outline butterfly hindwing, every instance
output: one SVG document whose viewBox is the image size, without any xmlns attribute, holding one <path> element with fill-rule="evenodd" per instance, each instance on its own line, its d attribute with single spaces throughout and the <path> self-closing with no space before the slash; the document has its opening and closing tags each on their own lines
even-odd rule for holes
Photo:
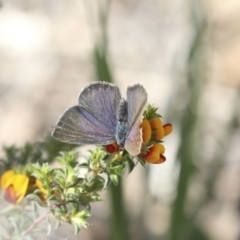
<svg viewBox="0 0 240 240">
<path fill-rule="evenodd" d="M 143 116 L 143 113 L 147 104 L 147 93 L 145 89 L 142 85 L 138 84 L 135 84 L 135 85 L 128 87 L 127 91 L 128 113 L 128 125 L 130 130 L 133 126 L 137 121 L 137 120 Z"/>
<path fill-rule="evenodd" d="M 135 156 L 139 154 L 141 150 L 142 140 L 142 132 L 140 128 L 139 127 L 141 123 L 143 116 L 144 111 L 147 104 L 147 93 L 145 89 L 142 85 L 138 84 L 137 84 L 130 87 L 128 87 L 127 91 L 128 113 L 128 131 L 125 142 L 125 149 L 133 156 Z"/>
<path fill-rule="evenodd" d="M 129 153 L 133 156 L 137 156 L 140 152 L 141 151 L 142 139 L 142 131 L 139 127 L 141 123 L 142 119 L 140 117 L 137 122 L 133 126 L 130 131 L 125 141 L 125 143 L 124 147 L 127 151 Z"/>
</svg>

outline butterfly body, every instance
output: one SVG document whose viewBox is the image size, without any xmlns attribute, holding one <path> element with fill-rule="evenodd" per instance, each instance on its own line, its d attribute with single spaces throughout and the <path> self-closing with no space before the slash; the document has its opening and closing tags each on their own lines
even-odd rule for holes
<svg viewBox="0 0 240 240">
<path fill-rule="evenodd" d="M 78 105 L 71 107 L 65 111 L 59 119 L 52 133 L 52 136 L 59 141 L 76 144 L 92 144 L 107 145 L 116 142 L 122 147 L 124 147 L 131 155 L 135 156 L 139 154 L 140 152 L 142 141 L 142 132 L 139 128 L 147 102 L 147 94 L 145 89 L 142 85 L 138 84 L 128 87 L 127 92 L 127 100 L 124 100 L 121 96 L 119 88 L 113 84 L 102 82 L 94 82 L 85 87 L 79 94 Z"/>
<path fill-rule="evenodd" d="M 128 124 L 127 120 L 128 118 L 127 101 L 123 98 L 121 98 L 119 104 L 117 112 L 117 120 L 116 131 L 115 136 L 117 144 L 121 147 L 123 147 L 125 142 L 126 137 L 128 130 Z"/>
</svg>

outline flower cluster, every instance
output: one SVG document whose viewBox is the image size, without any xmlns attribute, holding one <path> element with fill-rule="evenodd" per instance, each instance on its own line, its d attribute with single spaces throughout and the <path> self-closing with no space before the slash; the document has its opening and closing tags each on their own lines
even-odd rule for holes
<svg viewBox="0 0 240 240">
<path fill-rule="evenodd" d="M 22 173 L 17 173 L 19 172 L 12 170 L 14 169 L 11 169 L 7 171 L 1 176 L 1 180 L 0 184 L 3 191 L 3 195 L 5 200 L 13 204 L 17 204 L 21 202 L 24 198 L 27 195 L 34 192 L 34 191 L 38 189 L 43 192 L 44 192 L 44 190 L 41 186 L 41 182 L 39 180 L 32 176 L 28 176 L 28 174 Z M 43 194 L 39 194 L 40 198 L 43 199 Z"/>
<path fill-rule="evenodd" d="M 142 145 L 140 154 L 138 155 L 138 159 L 150 163 L 156 164 L 163 163 L 166 159 L 164 155 L 165 149 L 162 143 L 162 139 L 166 136 L 169 135 L 172 131 L 172 125 L 169 123 L 163 125 L 161 120 L 161 116 L 157 113 L 157 109 L 150 105 L 148 105 L 144 113 L 144 116 L 142 121 L 139 127 L 141 129 L 142 133 Z M 107 152 L 109 153 L 113 153 L 119 151 L 119 147 L 116 142 L 112 144 L 108 145 L 105 147 Z"/>
<path fill-rule="evenodd" d="M 157 164 L 165 162 L 166 159 L 164 155 L 165 149 L 162 143 L 162 139 L 166 136 L 169 135 L 172 131 L 172 124 L 168 123 L 164 125 L 163 124 L 161 120 L 161 116 L 160 116 L 156 113 L 157 109 L 149 105 L 144 114 L 144 118 L 140 126 L 142 130 L 142 139 L 143 137 L 142 150 L 140 156 L 142 158 L 147 162 L 150 163 Z"/>
</svg>

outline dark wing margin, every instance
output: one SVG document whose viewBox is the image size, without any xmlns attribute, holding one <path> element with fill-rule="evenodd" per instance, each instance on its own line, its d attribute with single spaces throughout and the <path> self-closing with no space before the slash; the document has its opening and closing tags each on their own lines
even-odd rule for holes
<svg viewBox="0 0 240 240">
<path fill-rule="evenodd" d="M 82 106 L 90 113 L 100 122 L 106 126 L 115 130 L 117 121 L 116 118 L 116 114 L 118 106 L 121 96 L 120 91 L 118 87 L 110 83 L 102 82 L 93 82 L 87 86 L 80 92 L 78 100 L 79 105 Z"/>
<path fill-rule="evenodd" d="M 142 117 L 147 104 L 147 93 L 145 89 L 142 85 L 139 84 L 135 84 L 135 85 L 128 87 L 127 92 L 128 112 L 128 126 L 130 131 L 131 129 L 136 122 Z"/>
<path fill-rule="evenodd" d="M 52 132 L 52 136 L 56 139 L 63 142 L 75 144 L 95 144 L 106 145 L 115 142 L 114 133 L 115 135 L 115 129 L 110 128 L 101 122 L 86 109 L 83 107 L 78 105 L 70 108 L 65 111 L 58 121 L 55 127 Z"/>
</svg>

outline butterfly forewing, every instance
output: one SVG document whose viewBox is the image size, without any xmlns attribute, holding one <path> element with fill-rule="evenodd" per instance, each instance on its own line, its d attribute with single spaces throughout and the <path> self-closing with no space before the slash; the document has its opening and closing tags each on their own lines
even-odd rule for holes
<svg viewBox="0 0 240 240">
<path fill-rule="evenodd" d="M 116 126 L 116 113 L 119 102 L 121 95 L 118 87 L 113 85 L 113 84 L 101 82 L 94 82 L 83 89 L 79 96 L 79 105 L 83 106 L 84 108 L 102 123 L 106 126 L 115 130 Z"/>
<path fill-rule="evenodd" d="M 99 144 L 104 145 L 112 143 L 115 141 L 116 117 L 116 111 L 119 100 L 121 98 L 120 93 L 118 87 L 107 83 L 97 82 L 90 85 L 83 89 L 79 96 L 79 105 L 67 109 L 57 122 L 57 125 L 52 132 L 52 136 L 58 140 L 69 143 L 80 144 Z"/>
</svg>

